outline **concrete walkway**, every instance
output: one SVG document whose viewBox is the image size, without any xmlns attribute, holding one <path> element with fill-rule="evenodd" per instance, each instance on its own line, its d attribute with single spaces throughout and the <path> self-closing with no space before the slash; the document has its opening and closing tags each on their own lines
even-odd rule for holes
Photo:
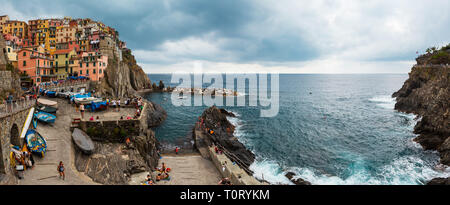
<svg viewBox="0 0 450 205">
<path fill-rule="evenodd" d="M 62 100 L 56 99 L 51 99 L 58 101 L 57 121 L 53 125 L 49 124 L 38 123 L 37 131 L 47 140 L 48 148 L 45 158 L 34 156 L 35 161 L 35 165 L 33 169 L 27 169 L 24 174 L 24 179 L 20 180 L 18 184 L 23 185 L 76 185 L 97 184 L 88 177 L 77 171 L 74 165 L 74 149 L 69 128 L 71 123 L 72 117 L 79 116 L 72 107 Z M 63 161 L 65 168 L 65 173 L 66 177 L 65 180 L 60 179 L 57 171 L 57 167 L 60 161 Z"/>
<path fill-rule="evenodd" d="M 161 163 L 164 162 L 168 168 L 171 168 L 171 172 L 169 173 L 171 180 L 168 181 L 164 180 L 156 183 L 158 185 L 217 185 L 221 178 L 218 171 L 211 161 L 202 157 L 198 154 L 188 154 L 184 155 L 163 155 L 159 162 L 159 167 L 161 167 Z"/>
</svg>

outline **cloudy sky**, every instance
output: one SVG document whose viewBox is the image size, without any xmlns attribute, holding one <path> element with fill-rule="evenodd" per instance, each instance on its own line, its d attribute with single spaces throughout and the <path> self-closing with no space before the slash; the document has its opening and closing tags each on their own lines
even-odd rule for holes
<svg viewBox="0 0 450 205">
<path fill-rule="evenodd" d="M 416 51 L 423 53 L 426 48 L 432 46 L 441 46 L 450 42 L 450 0 L 427 0 L 419 1 L 411 0 L 361 1 L 342 0 L 305 1 L 295 0 L 250 0 L 246 1 L 226 0 L 154 0 L 116 0 L 112 1 L 82 0 L 73 1 L 35 0 L 0 0 L 0 14 L 8 14 L 11 19 L 27 20 L 37 18 L 63 17 L 67 16 L 89 18 L 102 21 L 118 30 L 121 38 L 131 48 L 139 63 L 148 73 L 166 73 L 178 71 L 191 71 L 195 67 L 200 67 L 207 72 L 258 72 L 262 71 L 292 73 L 407 73 L 414 62 Z"/>
</svg>

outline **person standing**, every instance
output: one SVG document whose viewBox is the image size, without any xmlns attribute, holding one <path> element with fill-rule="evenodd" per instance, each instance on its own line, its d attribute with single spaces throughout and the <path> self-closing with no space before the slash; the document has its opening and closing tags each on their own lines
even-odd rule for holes
<svg viewBox="0 0 450 205">
<path fill-rule="evenodd" d="M 121 104 L 120 98 L 117 102 L 118 112 L 120 112 L 120 102 Z"/>
<path fill-rule="evenodd" d="M 80 110 L 81 118 L 84 119 L 84 110 L 85 112 L 84 106 L 82 103 L 80 106 Z"/>
<path fill-rule="evenodd" d="M 62 161 L 60 161 L 59 166 L 58 164 L 57 170 L 59 174 L 59 178 L 60 178 L 62 177 L 64 181 L 65 179 L 65 169 Z"/>
<path fill-rule="evenodd" d="M 177 146 L 175 149 L 175 154 L 178 155 L 179 149 Z"/>
</svg>

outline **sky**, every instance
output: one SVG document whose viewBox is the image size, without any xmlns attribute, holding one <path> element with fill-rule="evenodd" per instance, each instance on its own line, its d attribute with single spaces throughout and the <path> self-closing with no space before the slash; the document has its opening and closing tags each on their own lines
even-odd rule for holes
<svg viewBox="0 0 450 205">
<path fill-rule="evenodd" d="M 423 53 L 427 47 L 444 45 L 450 43 L 450 0 L 389 0 L 385 1 L 319 0 L 312 1 L 290 0 L 250 0 L 246 1 L 228 0 L 217 1 L 205 0 L 111 0 L 107 1 L 87 0 L 68 1 L 62 0 L 0 0 L 0 15 L 7 14 L 11 19 L 24 20 L 70 16 L 74 18 L 89 18 L 103 22 L 119 31 L 120 37 L 133 52 L 139 65 L 148 73 L 192 72 L 193 70 L 207 72 L 234 72 L 241 73 L 250 72 L 309 73 L 408 73 L 415 62 L 416 52 Z"/>
</svg>

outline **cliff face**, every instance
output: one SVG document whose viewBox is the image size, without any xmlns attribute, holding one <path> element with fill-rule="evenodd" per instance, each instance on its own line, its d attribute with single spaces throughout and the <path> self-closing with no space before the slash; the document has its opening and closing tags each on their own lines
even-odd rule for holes
<svg viewBox="0 0 450 205">
<path fill-rule="evenodd" d="M 420 135 L 414 140 L 421 144 L 425 149 L 438 150 L 440 154 L 442 164 L 450 165 L 450 85 L 450 66 L 444 64 L 450 63 L 448 59 L 442 54 L 442 50 L 431 54 L 422 55 L 416 59 L 418 64 L 414 66 L 409 74 L 409 79 L 405 81 L 403 87 L 398 91 L 393 94 L 397 101 L 395 109 L 402 112 L 417 114 L 421 119 L 416 125 L 413 132 Z M 437 59 L 441 61 L 439 65 L 429 63 Z M 439 52 L 441 52 L 438 57 L 433 57 Z"/>
<path fill-rule="evenodd" d="M 19 72 L 15 69 L 13 68 L 8 59 L 7 55 L 6 46 L 6 42 L 3 37 L 3 35 L 0 35 L 0 101 L 4 100 L 7 97 L 8 93 L 13 93 L 14 97 L 19 97 L 22 93 L 22 92 L 20 84 L 20 79 Z"/>
<path fill-rule="evenodd" d="M 105 53 L 108 57 L 108 65 L 105 71 L 105 76 L 97 87 L 96 91 L 101 94 L 106 96 L 117 97 L 126 97 L 136 95 L 136 92 L 150 86 L 151 84 L 150 80 L 141 67 L 137 65 L 136 61 L 130 50 L 126 50 L 120 51 L 116 49 L 106 47 L 100 49 L 100 52 Z"/>
</svg>

